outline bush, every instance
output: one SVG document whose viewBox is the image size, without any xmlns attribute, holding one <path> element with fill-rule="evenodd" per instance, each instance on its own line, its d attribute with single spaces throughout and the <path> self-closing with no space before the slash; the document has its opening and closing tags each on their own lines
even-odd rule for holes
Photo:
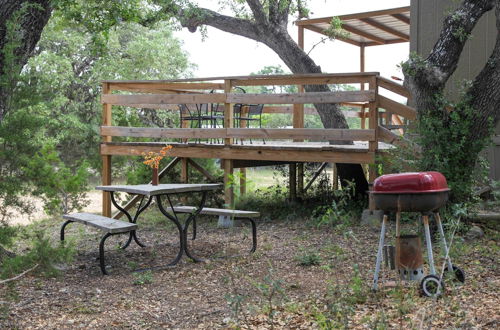
<svg viewBox="0 0 500 330">
<path fill-rule="evenodd" d="M 354 199 L 355 191 L 355 183 L 349 183 L 346 187 L 340 190 L 333 191 L 333 199 L 329 204 L 318 206 L 313 212 L 313 217 L 314 221 L 318 227 L 325 225 L 333 226 L 338 225 L 348 225 L 352 224 L 352 219 L 358 214 L 360 214 L 364 206 L 364 201 L 357 201 Z"/>
<path fill-rule="evenodd" d="M 30 247 L 26 253 L 15 256 L 11 258 L 6 258 L 2 263 L 0 275 L 1 278 L 10 278 L 35 265 L 38 263 L 37 272 L 45 276 L 54 276 L 58 274 L 57 264 L 66 263 L 72 260 L 75 251 L 72 244 L 67 244 L 64 246 L 52 246 L 49 239 L 43 230 L 35 230 L 37 231 L 24 233 L 25 241 L 32 242 Z"/>
</svg>

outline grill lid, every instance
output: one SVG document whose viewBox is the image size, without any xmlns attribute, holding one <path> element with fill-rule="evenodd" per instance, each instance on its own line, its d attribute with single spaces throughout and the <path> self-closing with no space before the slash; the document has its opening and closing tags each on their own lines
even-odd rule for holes
<svg viewBox="0 0 500 330">
<path fill-rule="evenodd" d="M 374 180 L 372 193 L 379 194 L 425 193 L 429 193 L 449 191 L 446 179 L 441 173 L 432 171 L 430 172 L 413 172 L 394 174 L 383 175 Z"/>
</svg>

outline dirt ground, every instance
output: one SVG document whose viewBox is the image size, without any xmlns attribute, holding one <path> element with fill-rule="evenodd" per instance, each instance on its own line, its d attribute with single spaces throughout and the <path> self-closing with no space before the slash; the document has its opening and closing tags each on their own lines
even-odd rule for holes
<svg viewBox="0 0 500 330">
<path fill-rule="evenodd" d="M 13 216 L 9 218 L 9 225 L 26 225 L 31 223 L 37 221 L 41 220 L 47 217 L 43 209 L 43 202 L 38 198 L 31 196 L 30 195 L 29 200 L 31 205 L 33 206 L 34 210 L 30 215 L 22 214 L 18 212 L 14 212 Z M 88 195 L 89 204 L 81 211 L 96 213 L 101 212 L 102 206 L 102 191 L 90 191 Z"/>
<path fill-rule="evenodd" d="M 369 328 L 495 329 L 500 327 L 500 285 L 498 233 L 488 232 L 485 238 L 472 242 L 464 242 L 460 237 L 454 240 L 452 255 L 454 262 L 466 271 L 466 283 L 462 284 L 447 280 L 445 296 L 437 300 L 420 296 L 415 284 L 384 287 L 376 293 L 370 291 L 379 232 L 360 225 L 318 229 L 305 220 L 285 221 L 260 221 L 258 228 L 258 249 L 253 255 L 246 253 L 251 244 L 250 232 L 246 226 L 225 229 L 217 228 L 215 218 L 200 219 L 197 239 L 189 243 L 194 254 L 205 260 L 196 264 L 185 257 L 174 267 L 143 272 L 133 271 L 145 267 L 158 267 L 169 262 L 178 250 L 177 235 L 173 227 L 154 212 L 146 213 L 140 225 L 139 237 L 148 246 L 143 249 L 133 243 L 125 252 L 117 247 L 124 237 L 110 238 L 106 248 L 110 275 L 102 276 L 96 259 L 100 233 L 75 223 L 69 226 L 67 236 L 72 238 L 77 252 L 74 261 L 63 268 L 58 278 L 41 278 L 28 274 L 11 286 L 0 286 L 0 328 L 40 329 L 93 328 L 159 329 L 208 329 L 227 328 L 262 329 Z M 381 279 L 383 285 L 396 278 L 394 272 L 384 268 Z M 53 231 L 56 242 L 59 223 L 54 220 Z M 387 236 L 392 239 L 394 227 Z M 438 269 L 442 261 L 436 257 Z M 417 227 L 409 224 L 408 229 Z"/>
</svg>

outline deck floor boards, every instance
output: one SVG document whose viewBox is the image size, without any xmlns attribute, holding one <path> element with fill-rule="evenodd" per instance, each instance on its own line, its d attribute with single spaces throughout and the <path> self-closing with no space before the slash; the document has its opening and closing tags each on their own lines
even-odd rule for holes
<svg viewBox="0 0 500 330">
<path fill-rule="evenodd" d="M 167 144 L 174 146 L 170 152 L 170 156 L 185 158 L 213 158 L 235 160 L 268 161 L 303 162 L 321 162 L 371 164 L 375 162 L 376 154 L 386 151 L 394 147 L 388 144 L 379 142 L 379 149 L 375 152 L 369 150 L 368 142 L 357 141 L 353 144 L 339 144 L 331 145 L 326 142 L 306 142 L 280 141 L 268 141 L 264 144 L 262 140 L 253 140 L 251 144 L 248 140 L 229 145 L 213 142 L 202 142 L 198 143 L 192 142 L 183 143 L 175 142 L 106 142 L 101 144 L 101 155 L 139 156 L 146 152 L 153 151 L 158 151 Z"/>
<path fill-rule="evenodd" d="M 189 142 L 185 143 L 175 142 L 113 142 L 105 143 L 106 145 L 115 146 L 142 146 L 146 147 L 148 146 L 155 147 L 167 144 L 180 148 L 198 147 L 209 148 L 222 148 L 227 147 L 237 149 L 262 150 L 291 150 L 298 151 L 302 150 L 307 151 L 315 150 L 330 151 L 368 152 L 368 141 L 354 141 L 354 144 L 330 144 L 327 142 L 304 142 L 282 141 L 268 141 L 264 144 L 262 140 L 253 140 L 251 144 L 247 139 L 241 143 L 240 141 L 231 145 L 225 145 L 221 143 L 213 142 Z M 393 149 L 395 146 L 382 142 L 378 142 L 378 149 L 382 151 Z"/>
</svg>

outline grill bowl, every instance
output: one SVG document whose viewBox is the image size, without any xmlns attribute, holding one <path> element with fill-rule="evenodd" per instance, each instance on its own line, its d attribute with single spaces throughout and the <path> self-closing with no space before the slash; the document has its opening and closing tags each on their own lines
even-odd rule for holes
<svg viewBox="0 0 500 330">
<path fill-rule="evenodd" d="M 440 191 L 442 192 L 418 193 L 380 193 L 372 192 L 373 200 L 376 208 L 381 210 L 388 211 L 413 212 L 433 212 L 445 205 L 448 200 L 449 191 Z"/>
<path fill-rule="evenodd" d="M 386 211 L 421 212 L 430 212 L 435 211 L 446 204 L 448 200 L 449 190 L 444 176 L 438 172 L 413 172 L 409 173 L 391 174 L 381 176 L 374 181 L 372 194 L 374 203 L 376 208 Z"/>
</svg>

